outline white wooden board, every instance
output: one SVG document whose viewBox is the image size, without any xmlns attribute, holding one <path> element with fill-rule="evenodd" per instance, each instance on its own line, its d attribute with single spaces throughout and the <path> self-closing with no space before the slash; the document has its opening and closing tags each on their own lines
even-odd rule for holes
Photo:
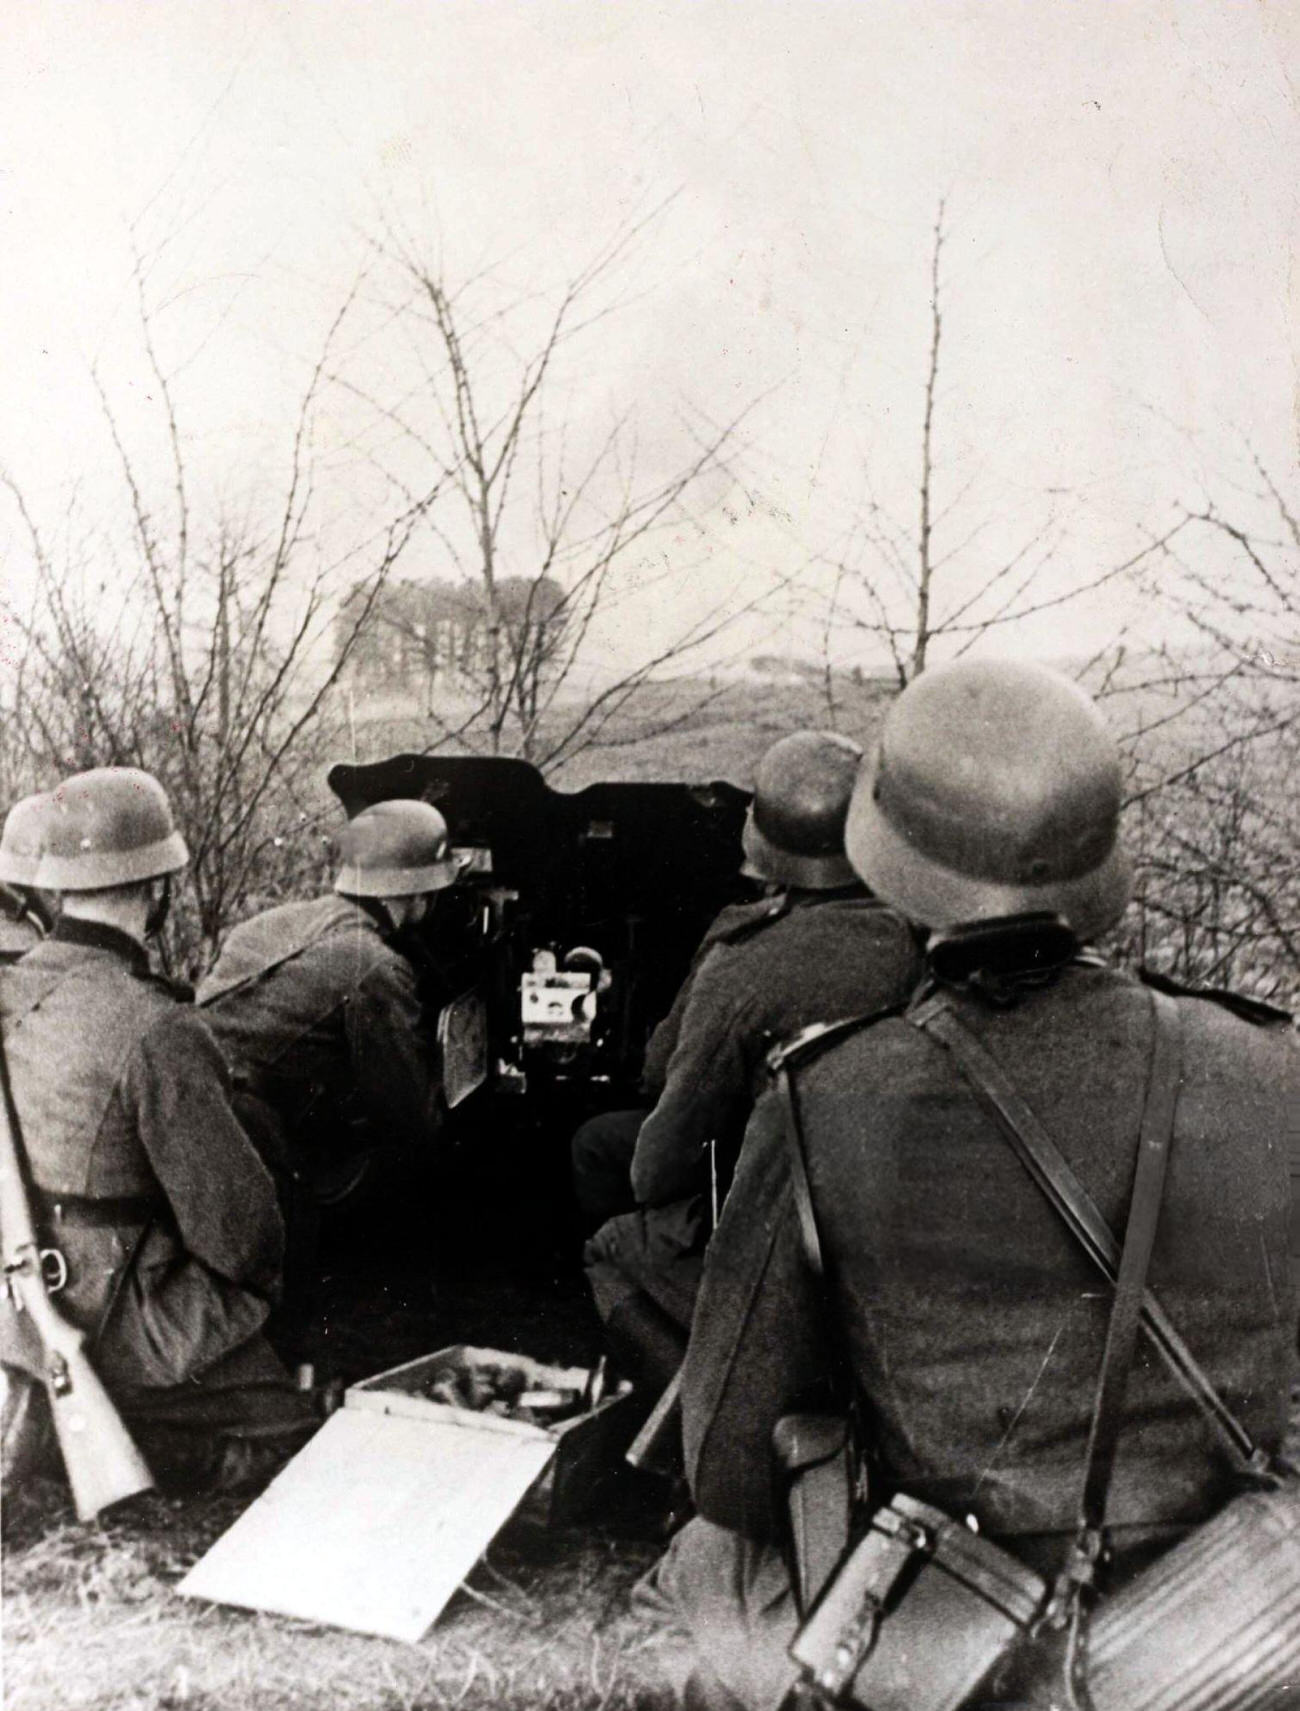
<svg viewBox="0 0 1300 1711">
<path fill-rule="evenodd" d="M 546 1436 L 475 1430 L 462 1425 L 346 1407 L 333 1415 L 263 1494 L 193 1568 L 177 1589 L 183 1594 L 414 1642 L 423 1636 L 557 1448 Z"/>
</svg>

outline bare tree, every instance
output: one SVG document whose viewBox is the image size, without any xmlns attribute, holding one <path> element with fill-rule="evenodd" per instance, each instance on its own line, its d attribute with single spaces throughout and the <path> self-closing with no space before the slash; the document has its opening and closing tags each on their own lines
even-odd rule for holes
<svg viewBox="0 0 1300 1711">
<path fill-rule="evenodd" d="M 122 417 L 97 375 L 92 377 L 116 463 L 122 528 L 99 520 L 85 525 L 74 501 L 48 532 L 12 476 L 2 476 L 27 543 L 32 589 L 28 599 L 7 598 L 2 609 L 14 641 L 3 733 L 4 768 L 11 791 L 97 764 L 140 765 L 163 779 L 190 849 L 193 907 L 178 914 L 171 948 L 175 965 L 193 971 L 210 958 L 234 911 L 279 884 L 318 849 L 316 786 L 330 698 L 357 636 L 437 490 L 403 501 L 365 538 L 327 551 L 320 538 L 318 469 L 312 430 L 349 302 L 339 309 L 303 388 L 288 445 L 279 497 L 256 515 L 209 503 L 173 379 L 159 352 L 157 317 L 147 302 L 145 269 L 138 267 L 141 343 L 166 453 L 164 475 L 129 441 Z M 349 585 L 360 590 L 349 627 L 327 648 L 339 591 Z"/>
<path fill-rule="evenodd" d="M 1031 618 L 1061 612 L 1111 586 L 1160 616 L 1164 640 L 1136 641 L 1121 626 L 1112 641 L 1073 668 L 1105 705 L 1128 769 L 1127 831 L 1137 859 L 1138 893 L 1116 942 L 1123 954 L 1194 982 L 1230 985 L 1290 1002 L 1300 993 L 1300 893 L 1295 854 L 1300 833 L 1291 778 L 1300 750 L 1300 513 L 1258 458 L 1248 514 L 1210 499 L 1171 507 L 1157 529 L 1139 525 L 1133 551 L 1081 579 L 1064 573 L 1069 520 L 1053 512 L 997 561 L 986 560 L 982 523 L 964 523 L 972 482 L 944 497 L 937 444 L 943 394 L 945 206 L 941 203 L 933 226 L 928 275 L 928 341 L 922 398 L 914 528 L 892 518 L 869 489 L 843 550 L 822 563 L 834 576 L 823 635 L 823 694 L 833 723 L 852 716 L 850 689 L 834 663 L 846 636 L 859 636 L 887 654 L 898 689 L 929 666 L 938 647 L 951 659 Z"/>
<path fill-rule="evenodd" d="M 365 397 L 397 431 L 401 456 L 424 467 L 423 483 L 442 488 L 442 500 L 424 516 L 446 573 L 482 634 L 482 645 L 458 661 L 461 705 L 429 709 L 437 741 L 521 755 L 548 769 L 612 735 L 611 726 L 658 672 L 683 669 L 756 602 L 722 600 L 701 607 L 690 587 L 705 529 L 696 504 L 714 502 L 729 486 L 741 415 L 727 423 L 683 422 L 681 458 L 667 474 L 640 475 L 635 412 L 625 407 L 592 439 L 575 428 L 567 363 L 576 340 L 618 309 L 609 294 L 619 263 L 658 214 L 623 229 L 590 264 L 551 292 L 523 292 L 488 271 L 456 284 L 391 235 L 380 251 L 400 281 L 390 312 L 405 337 L 407 366 L 418 378 L 396 405 Z M 686 613 L 668 638 L 630 651 L 630 664 L 592 676 L 598 640 L 608 655 L 611 627 L 629 604 L 643 613 L 653 597 L 661 610 L 680 599 Z M 411 622 L 400 601 L 386 601 L 377 618 L 399 630 Z M 677 724 L 699 709 L 677 705 L 667 718 Z M 671 528 L 671 549 L 660 543 Z"/>
<path fill-rule="evenodd" d="M 1236 495 L 1232 511 L 1208 497 L 1178 509 L 1178 537 L 1164 542 L 1143 569 L 1142 587 L 1178 638 L 1143 663 L 1127 745 L 1132 758 L 1129 815 L 1137 833 L 1138 893 L 1126 932 L 1134 954 L 1194 980 L 1240 987 L 1291 1006 L 1300 998 L 1300 811 L 1293 783 L 1300 758 L 1300 527 L 1295 508 L 1263 463 L 1252 453 L 1257 490 Z"/>
<path fill-rule="evenodd" d="M 1055 491 L 1046 515 L 1020 541 L 989 562 L 983 544 L 987 521 L 967 519 L 975 477 L 961 481 L 947 498 L 941 494 L 942 463 L 937 452 L 944 345 L 944 252 L 948 240 L 947 203 L 940 201 L 932 230 L 928 274 L 928 339 L 922 401 L 914 528 L 896 519 L 877 498 L 865 471 L 865 497 L 838 552 L 822 555 L 821 569 L 831 571 L 832 581 L 823 632 L 825 694 L 832 719 L 838 716 L 834 655 L 847 635 L 859 637 L 887 653 L 899 689 L 925 669 L 937 644 L 942 643 L 945 657 L 960 657 L 979 642 L 1033 618 L 1073 606 L 1111 584 L 1124 582 L 1187 526 L 1187 518 L 1176 518 L 1160 536 L 1143 541 L 1133 553 L 1085 576 L 1051 575 L 1062 563 L 1069 530 Z"/>
</svg>

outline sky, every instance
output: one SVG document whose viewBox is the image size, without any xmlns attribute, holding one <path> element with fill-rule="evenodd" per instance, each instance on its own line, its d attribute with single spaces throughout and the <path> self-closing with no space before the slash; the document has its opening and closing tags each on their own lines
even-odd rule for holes
<svg viewBox="0 0 1300 1711">
<path fill-rule="evenodd" d="M 1284 482 L 1293 479 L 1297 450 L 1300 8 L 1283 0 L 696 0 L 668 5 L 504 0 L 149 0 L 0 0 L 6 51 L 0 73 L 0 461 L 41 517 L 58 518 L 74 482 L 90 510 L 109 506 L 111 457 L 90 372 L 98 371 L 128 444 L 166 488 L 156 397 L 140 347 L 132 254 L 143 257 L 161 362 L 175 378 L 196 480 L 213 505 L 249 503 L 281 468 L 305 376 L 340 302 L 368 269 L 342 343 L 358 393 L 409 395 L 409 353 L 386 321 L 392 288 L 374 248 L 395 236 L 457 280 L 481 278 L 502 300 L 546 299 L 628 225 L 660 210 L 621 258 L 603 308 L 557 381 L 555 410 L 581 449 L 618 413 L 634 421 L 644 479 L 670 474 L 704 426 L 739 417 L 732 480 L 700 489 L 702 533 L 672 535 L 629 563 L 625 596 L 597 641 L 612 661 L 630 660 L 706 610 L 748 604 L 781 578 L 797 577 L 798 600 L 768 603 L 737 632 L 743 647 L 810 649 L 833 565 L 855 556 L 868 495 L 900 534 L 915 528 L 933 225 L 944 202 L 942 357 L 935 420 L 935 488 L 950 607 L 1044 529 L 1061 540 L 1044 585 L 1055 591 L 1088 580 L 1206 493 L 1249 508 L 1252 451 Z M 1121 621 L 1151 639 L 1162 633 L 1161 604 L 1111 586 L 1105 595 L 997 638 L 998 647 L 1052 654 L 1101 645 Z M 374 472 L 349 453 L 379 446 L 354 394 L 320 428 L 336 537 L 377 505 Z M 21 531 L 0 515 L 7 586 L 25 577 Z M 448 573 L 432 535 L 414 542 L 406 574 Z M 689 577 L 664 581 L 676 555 L 690 556 Z"/>
</svg>

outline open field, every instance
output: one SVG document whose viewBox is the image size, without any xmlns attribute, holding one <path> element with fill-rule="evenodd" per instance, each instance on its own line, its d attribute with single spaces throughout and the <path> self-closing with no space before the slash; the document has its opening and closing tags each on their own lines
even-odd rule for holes
<svg viewBox="0 0 1300 1711">
<path fill-rule="evenodd" d="M 579 746 L 557 766 L 546 768 L 553 784 L 574 791 L 599 780 L 705 782 L 722 778 L 749 787 L 757 759 L 773 741 L 795 729 L 835 726 L 864 743 L 875 731 L 892 692 L 891 685 L 837 674 L 831 686 L 811 667 L 805 671 L 737 679 L 689 677 L 651 681 L 640 686 L 594 734 L 590 746 Z M 436 718 L 388 715 L 376 710 L 354 721 L 355 759 L 374 760 L 402 750 L 458 752 L 473 745 L 449 740 Z M 539 735 L 539 754 L 576 716 L 574 707 L 560 707 Z"/>
</svg>

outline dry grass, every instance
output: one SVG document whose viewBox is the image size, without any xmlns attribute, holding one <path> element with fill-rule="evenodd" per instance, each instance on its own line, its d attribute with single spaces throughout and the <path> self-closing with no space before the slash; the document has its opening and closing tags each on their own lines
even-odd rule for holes
<svg viewBox="0 0 1300 1711">
<path fill-rule="evenodd" d="M 628 1608 L 627 1591 L 656 1555 L 656 1546 L 591 1532 L 551 1534 L 518 1521 L 500 1537 L 428 1638 L 418 1646 L 354 1635 L 288 1619 L 206 1606 L 175 1596 L 175 1583 L 240 1508 L 228 1497 L 183 1505 L 156 1497 L 140 1500 L 96 1527 L 79 1527 L 51 1487 L 9 1520 L 10 1540 L 5 1559 L 4 1701 L 9 1711 L 208 1711 L 258 1711 L 294 1707 L 322 1711 L 442 1711 L 446 1708 L 545 1707 L 560 1711 L 649 1711 L 671 1705 L 674 1696 L 648 1627 Z"/>
<path fill-rule="evenodd" d="M 417 1646 L 350 1634 L 295 1620 L 211 1606 L 177 1596 L 174 1586 L 251 1499 L 227 1496 L 182 1502 L 153 1495 L 133 1501 L 92 1527 L 77 1525 L 60 1486 L 37 1480 L 5 1514 L 3 1663 L 6 1711 L 281 1711 L 481 1711 L 487 1707 L 524 1707 L 550 1711 L 660 1711 L 674 1699 L 646 1625 L 628 1609 L 629 1588 L 658 1554 L 647 1490 L 629 1473 L 602 1509 L 599 1526 L 551 1533 L 520 1515 L 503 1531 L 425 1641 Z M 436 1265 L 430 1258 L 427 1205 L 413 1195 L 412 1228 L 342 1229 L 332 1246 L 314 1355 L 320 1373 L 352 1380 L 457 1339 L 522 1350 L 567 1364 L 593 1359 L 596 1326 L 579 1273 L 547 1278 L 521 1268 L 521 1231 L 502 1208 L 496 1221 L 502 1253 L 483 1253 L 479 1226 L 457 1244 L 455 1223 L 444 1220 Z"/>
</svg>

